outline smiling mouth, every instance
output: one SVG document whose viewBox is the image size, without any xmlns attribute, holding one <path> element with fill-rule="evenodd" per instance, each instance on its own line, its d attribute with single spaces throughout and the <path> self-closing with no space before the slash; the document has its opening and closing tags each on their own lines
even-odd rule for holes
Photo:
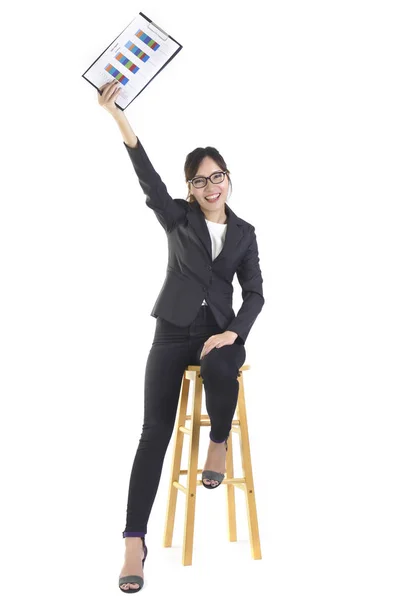
<svg viewBox="0 0 400 600">
<path fill-rule="evenodd" d="M 204 198 L 209 202 L 216 202 L 220 197 L 221 193 L 219 193 L 219 194 L 207 197 Z"/>
</svg>

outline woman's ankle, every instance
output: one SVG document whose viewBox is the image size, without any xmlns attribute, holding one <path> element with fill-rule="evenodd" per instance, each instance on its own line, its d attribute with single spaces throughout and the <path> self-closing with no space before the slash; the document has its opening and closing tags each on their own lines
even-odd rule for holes
<svg viewBox="0 0 400 600">
<path fill-rule="evenodd" d="M 134 547 L 139 546 L 140 548 L 143 544 L 142 538 L 140 537 L 132 536 L 128 536 L 124 538 L 125 540 L 125 546 L 128 547 Z"/>
</svg>

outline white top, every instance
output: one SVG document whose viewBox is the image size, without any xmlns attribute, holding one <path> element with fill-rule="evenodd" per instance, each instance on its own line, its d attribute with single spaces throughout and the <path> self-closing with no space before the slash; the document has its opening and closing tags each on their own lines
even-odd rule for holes
<svg viewBox="0 0 400 600">
<path fill-rule="evenodd" d="M 211 240 L 212 256 L 213 261 L 219 255 L 222 250 L 225 241 L 227 224 L 216 223 L 205 219 L 209 232 Z M 202 305 L 208 304 L 204 298 Z"/>
</svg>

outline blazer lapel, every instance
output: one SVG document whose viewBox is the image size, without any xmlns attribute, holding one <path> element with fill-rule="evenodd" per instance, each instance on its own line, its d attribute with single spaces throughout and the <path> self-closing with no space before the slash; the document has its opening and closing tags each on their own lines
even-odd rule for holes
<svg viewBox="0 0 400 600">
<path fill-rule="evenodd" d="M 227 216 L 227 224 L 225 241 L 222 249 L 219 255 L 215 258 L 214 263 L 226 256 L 232 255 L 237 245 L 243 237 L 243 233 L 240 221 L 230 207 L 226 203 L 225 208 Z M 202 243 L 212 262 L 212 254 L 211 239 L 207 225 L 205 220 L 205 216 L 200 207 L 199 203 L 195 200 L 193 203 L 189 203 L 189 210 L 187 216 L 188 220 Z"/>
</svg>

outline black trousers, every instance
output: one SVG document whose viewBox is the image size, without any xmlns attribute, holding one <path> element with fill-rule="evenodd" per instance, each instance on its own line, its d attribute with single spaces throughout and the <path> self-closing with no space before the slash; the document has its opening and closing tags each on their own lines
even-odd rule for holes
<svg viewBox="0 0 400 600">
<path fill-rule="evenodd" d="M 154 338 L 148 357 L 145 371 L 144 394 L 144 419 L 142 432 L 133 464 L 130 478 L 126 520 L 126 526 L 122 537 L 143 537 L 147 532 L 147 524 L 158 488 L 165 455 L 174 428 L 183 374 L 189 364 L 202 366 L 200 373 L 203 379 L 207 412 L 211 421 L 210 439 L 215 442 L 224 442 L 229 435 L 237 403 L 239 384 L 237 380 L 239 368 L 245 363 L 246 352 L 244 345 L 235 343 L 218 348 L 214 348 L 200 360 L 200 355 L 205 341 L 213 335 L 223 332 L 217 324 L 209 306 L 202 304 L 194 321 L 187 327 L 179 327 L 157 316 Z"/>
</svg>

